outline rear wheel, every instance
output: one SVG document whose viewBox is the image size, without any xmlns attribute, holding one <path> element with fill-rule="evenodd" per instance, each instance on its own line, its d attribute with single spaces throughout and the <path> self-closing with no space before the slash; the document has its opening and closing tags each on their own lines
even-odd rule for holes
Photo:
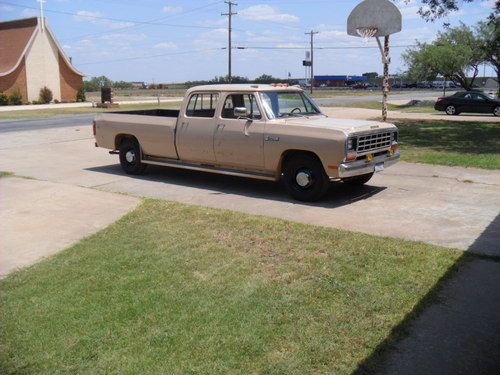
<svg viewBox="0 0 500 375">
<path fill-rule="evenodd" d="M 122 141 L 119 147 L 119 153 L 120 163 L 123 169 L 127 174 L 131 174 L 135 175 L 143 173 L 147 166 L 147 165 L 142 163 L 140 159 L 140 147 L 137 141 L 133 139 L 127 138 Z"/>
<path fill-rule="evenodd" d="M 283 168 L 283 181 L 286 189 L 293 198 L 302 201 L 311 202 L 320 200 L 325 194 L 329 186 L 329 180 L 320 161 L 314 156 L 306 154 L 297 154 L 285 161 Z"/>
<path fill-rule="evenodd" d="M 493 112 L 494 116 L 498 116 L 496 117 L 500 116 L 500 106 L 498 106 L 494 108 Z"/>
<path fill-rule="evenodd" d="M 344 183 L 351 186 L 360 186 L 368 182 L 372 177 L 374 173 L 370 173 L 368 174 L 352 177 L 350 177 L 342 179 L 343 183 Z"/>
<path fill-rule="evenodd" d="M 446 111 L 445 109 L 447 115 L 458 115 L 459 113 L 456 108 L 455 106 L 451 105 L 450 105 L 446 107 Z"/>
</svg>

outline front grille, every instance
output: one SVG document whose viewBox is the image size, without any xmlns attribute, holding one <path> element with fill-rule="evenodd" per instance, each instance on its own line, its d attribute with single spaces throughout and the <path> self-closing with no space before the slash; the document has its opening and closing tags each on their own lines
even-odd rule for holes
<svg viewBox="0 0 500 375">
<path fill-rule="evenodd" d="M 376 133 L 358 136 L 357 143 L 357 153 L 363 153 L 386 148 L 389 148 L 394 140 L 394 132 L 383 132 L 381 133 Z"/>
</svg>

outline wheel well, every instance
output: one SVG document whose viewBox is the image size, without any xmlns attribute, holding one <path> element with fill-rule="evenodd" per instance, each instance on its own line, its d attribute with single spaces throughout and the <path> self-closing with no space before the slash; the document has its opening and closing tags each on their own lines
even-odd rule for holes
<svg viewBox="0 0 500 375">
<path fill-rule="evenodd" d="M 322 166 L 322 164 L 320 159 L 314 152 L 302 150 L 288 150 L 284 152 L 283 152 L 281 156 L 280 162 L 278 168 L 279 171 L 282 172 L 283 167 L 288 160 L 293 157 L 297 155 L 306 155 L 311 156 L 319 161 Z"/>
<path fill-rule="evenodd" d="M 118 134 L 115 138 L 115 149 L 118 150 L 122 142 L 126 139 L 130 139 L 138 143 L 138 141 L 136 137 L 132 135 L 128 134 Z"/>
</svg>

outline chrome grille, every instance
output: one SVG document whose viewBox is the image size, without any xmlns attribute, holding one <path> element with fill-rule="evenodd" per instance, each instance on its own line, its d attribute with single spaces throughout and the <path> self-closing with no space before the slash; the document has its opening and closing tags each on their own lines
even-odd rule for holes
<svg viewBox="0 0 500 375">
<path fill-rule="evenodd" d="M 386 148 L 390 147 L 394 139 L 394 132 L 384 132 L 380 133 L 376 133 L 358 136 L 357 143 L 357 152 L 362 153 Z"/>
</svg>

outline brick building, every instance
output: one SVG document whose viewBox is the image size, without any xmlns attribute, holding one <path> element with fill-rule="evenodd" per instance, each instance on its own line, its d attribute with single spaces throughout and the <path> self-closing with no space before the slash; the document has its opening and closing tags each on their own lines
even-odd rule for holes
<svg viewBox="0 0 500 375">
<path fill-rule="evenodd" d="M 83 87 L 83 74 L 74 68 L 58 43 L 53 33 L 48 26 L 45 19 L 36 18 L 30 18 L 10 21 L 0 22 L 0 92 L 10 95 L 14 90 L 19 89 L 24 102 L 38 100 L 40 89 L 45 86 L 52 90 L 54 100 L 65 101 L 75 101 L 78 90 Z"/>
</svg>

